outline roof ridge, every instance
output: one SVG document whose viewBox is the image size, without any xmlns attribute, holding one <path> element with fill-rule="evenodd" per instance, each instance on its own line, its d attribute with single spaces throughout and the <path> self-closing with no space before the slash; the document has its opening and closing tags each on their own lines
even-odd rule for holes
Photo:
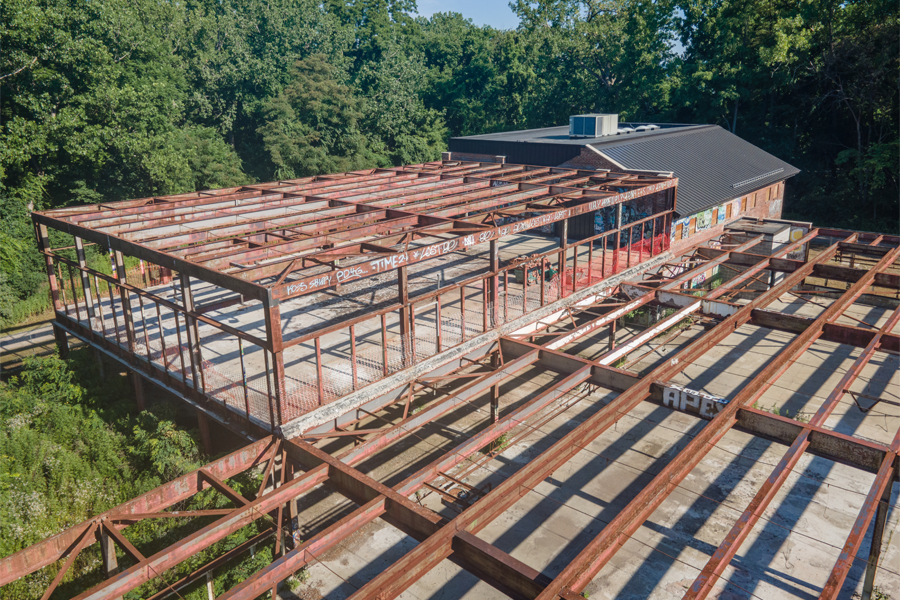
<svg viewBox="0 0 900 600">
<path fill-rule="evenodd" d="M 663 138 L 675 137 L 712 131 L 716 129 L 723 129 L 718 125 L 710 124 L 674 128 L 670 130 L 662 130 L 651 136 L 645 136 L 638 138 L 627 136 L 609 136 L 610 140 L 600 140 L 587 144 L 593 147 L 600 146 L 612 147 L 622 144 L 632 144 L 636 145 L 646 142 L 657 141 Z"/>
</svg>

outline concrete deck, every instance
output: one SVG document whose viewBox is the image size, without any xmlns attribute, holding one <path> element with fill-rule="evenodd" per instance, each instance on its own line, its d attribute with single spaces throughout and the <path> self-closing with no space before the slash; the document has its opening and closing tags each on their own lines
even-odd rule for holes
<svg viewBox="0 0 900 600">
<path fill-rule="evenodd" d="M 479 533 L 480 537 L 553 578 L 705 424 L 700 418 L 644 402 Z M 590 599 L 680 598 L 788 447 L 733 430 L 727 434 L 587 587 Z M 799 463 L 718 584 L 713 598 L 818 598 L 875 475 L 806 454 Z M 350 537 L 310 566 L 311 580 L 300 587 L 300 598 L 345 598 L 417 543 L 379 520 Z M 530 422 L 553 416 L 545 423 L 520 427 L 509 436 L 518 442 L 481 466 L 464 463 L 454 472 L 472 486 L 497 485 L 617 395 L 599 388 L 591 394 L 570 393 Z M 675 382 L 729 399 L 795 336 L 749 325 L 742 327 L 682 373 Z M 455 441 L 483 427 L 489 418 L 487 394 L 369 460 L 359 468 L 390 484 L 447 451 Z M 778 381 L 759 404 L 762 408 L 811 416 L 861 350 L 817 341 Z M 900 426 L 900 362 L 895 354 L 877 353 L 852 389 L 884 399 L 866 415 L 859 411 L 847 395 L 825 425 L 829 429 L 888 444 Z M 446 560 L 400 596 L 411 599 L 503 598 L 503 594 Z M 890 594 L 900 590 L 900 538 L 892 534 L 900 517 L 894 492 L 876 585 Z M 503 413 L 532 397 L 562 377 L 533 367 L 502 386 Z M 307 506 L 299 521 L 312 526 L 302 538 L 341 516 L 352 507 L 333 494 L 324 494 Z M 631 369 L 644 372 L 702 332 L 697 324 L 662 348 L 652 340 L 631 355 L 649 354 Z M 565 349 L 592 359 L 606 352 L 605 332 Z M 786 295 L 772 309 L 813 317 L 823 309 Z M 876 326 L 884 323 L 888 310 L 856 305 L 846 314 Z M 843 589 L 847 593 L 860 592 L 866 557 L 856 562 Z M 421 495 L 423 503 L 451 518 L 457 513 L 434 493 Z"/>
</svg>

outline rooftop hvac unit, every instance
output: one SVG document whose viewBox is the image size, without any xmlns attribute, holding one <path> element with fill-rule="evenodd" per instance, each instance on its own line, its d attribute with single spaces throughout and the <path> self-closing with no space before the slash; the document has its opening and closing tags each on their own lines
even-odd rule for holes
<svg viewBox="0 0 900 600">
<path fill-rule="evenodd" d="M 570 137 L 599 137 L 616 134 L 618 129 L 618 114 L 588 114 L 582 115 L 570 116 L 569 127 L 569 133 Z"/>
</svg>

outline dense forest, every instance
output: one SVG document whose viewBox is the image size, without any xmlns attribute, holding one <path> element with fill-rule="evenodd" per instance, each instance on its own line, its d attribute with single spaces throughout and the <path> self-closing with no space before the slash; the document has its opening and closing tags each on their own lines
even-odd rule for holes
<svg viewBox="0 0 900 600">
<path fill-rule="evenodd" d="M 618 112 L 621 120 L 719 124 L 804 170 L 789 185 L 787 216 L 854 229 L 890 231 L 898 230 L 898 7 L 893 0 L 654 0 L 519 0 L 511 5 L 520 19 L 519 29 L 506 31 L 476 26 L 459 13 L 417 18 L 415 0 L 191 0 L 184 2 L 149 0 L 5 0 L 0 25 L 0 325 L 47 306 L 47 295 L 28 210 L 166 194 L 319 173 L 438 159 L 449 136 L 564 124 L 569 114 L 589 111 Z"/>
</svg>

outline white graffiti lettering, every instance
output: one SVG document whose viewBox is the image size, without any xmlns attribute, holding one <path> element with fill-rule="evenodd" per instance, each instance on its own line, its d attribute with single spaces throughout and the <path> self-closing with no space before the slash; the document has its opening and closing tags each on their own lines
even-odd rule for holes
<svg viewBox="0 0 900 600">
<path fill-rule="evenodd" d="M 340 282 L 345 281 L 351 278 L 357 277 L 361 277 L 365 275 L 365 270 L 360 266 L 353 266 L 348 268 L 337 271 L 336 274 L 337 281 Z"/>
<path fill-rule="evenodd" d="M 374 260 L 369 263 L 370 267 L 376 272 L 380 272 L 400 267 L 408 262 L 408 254 L 404 252 L 387 256 Z"/>
<path fill-rule="evenodd" d="M 712 419 L 728 404 L 727 400 L 701 392 L 674 385 L 669 385 L 664 388 L 663 397 L 663 405 L 680 411 L 696 414 L 706 419 Z"/>
</svg>

